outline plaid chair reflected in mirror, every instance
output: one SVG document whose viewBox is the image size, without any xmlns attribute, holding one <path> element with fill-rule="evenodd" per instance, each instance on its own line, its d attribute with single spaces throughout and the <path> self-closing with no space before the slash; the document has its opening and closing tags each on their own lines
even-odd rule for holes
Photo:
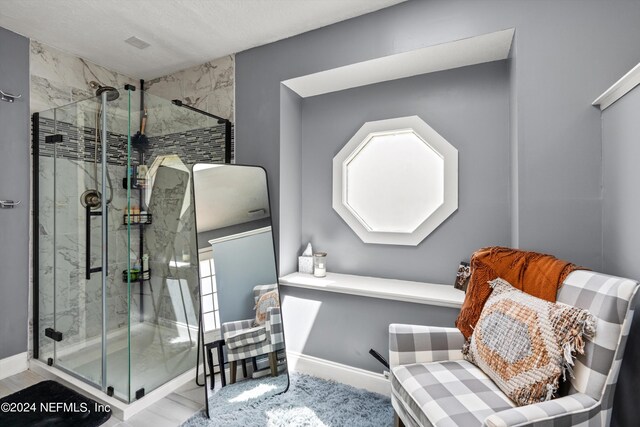
<svg viewBox="0 0 640 427">
<path fill-rule="evenodd" d="M 396 426 L 433 426 L 437 427 L 460 426 L 485 426 L 496 427 L 519 426 L 571 426 L 600 427 L 609 425 L 615 388 L 633 315 L 634 300 L 639 284 L 632 280 L 581 270 L 570 274 L 558 291 L 556 301 L 587 310 L 597 318 L 595 339 L 586 342 L 585 355 L 578 355 L 573 368 L 574 378 L 567 377 L 568 392 L 554 399 L 534 404 L 517 407 L 481 369 L 464 359 L 461 350 L 465 340 L 461 332 L 455 328 L 392 324 L 389 328 L 392 402 L 396 415 Z"/>
<path fill-rule="evenodd" d="M 222 334 L 227 350 L 227 358 L 230 369 L 230 385 L 236 382 L 237 362 L 268 354 L 271 373 L 274 377 L 278 375 L 277 356 L 278 351 L 284 349 L 284 339 L 280 307 L 268 307 L 266 314 L 265 324 L 257 326 L 254 319 L 249 319 L 222 323 L 221 328 Z M 277 284 L 260 285 L 253 288 L 253 294 L 256 305 L 262 295 L 275 290 L 277 293 Z"/>
</svg>

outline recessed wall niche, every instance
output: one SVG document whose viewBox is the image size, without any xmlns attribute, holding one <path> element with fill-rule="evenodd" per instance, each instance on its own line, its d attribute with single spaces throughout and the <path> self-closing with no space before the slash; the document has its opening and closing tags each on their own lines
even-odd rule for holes
<svg viewBox="0 0 640 427">
<path fill-rule="evenodd" d="M 476 249 L 487 244 L 508 245 L 511 240 L 510 215 L 510 177 L 509 104 L 510 70 L 508 61 L 504 61 L 510 44 L 510 35 L 501 56 L 486 57 L 485 63 L 438 71 L 430 70 L 421 74 L 343 88 L 338 85 L 327 86 L 338 71 L 327 70 L 323 94 L 312 90 L 319 76 L 311 74 L 300 78 L 299 82 L 282 81 L 280 88 L 280 152 L 278 158 L 279 178 L 272 194 L 278 200 L 275 226 L 279 249 L 279 271 L 282 276 L 297 270 L 297 257 L 309 240 L 315 248 L 329 253 L 329 271 L 343 273 L 441 283 L 450 282 L 459 262 Z M 459 151 L 458 180 L 459 184 L 458 209 L 416 246 L 364 243 L 333 208 L 333 159 L 364 123 L 417 115 Z M 458 42 L 450 46 L 463 57 L 469 49 L 458 50 Z M 489 44 L 496 46 L 494 39 Z"/>
</svg>

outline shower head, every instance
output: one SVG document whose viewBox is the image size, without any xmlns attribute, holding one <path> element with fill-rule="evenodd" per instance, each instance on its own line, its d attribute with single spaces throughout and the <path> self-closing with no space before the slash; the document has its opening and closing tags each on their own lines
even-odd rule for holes
<svg viewBox="0 0 640 427">
<path fill-rule="evenodd" d="M 119 98 L 120 94 L 118 90 L 113 87 L 109 86 L 105 86 L 95 81 L 91 81 L 89 86 L 93 89 L 96 89 L 96 96 L 101 96 L 105 92 L 107 92 L 107 101 L 113 101 Z"/>
</svg>

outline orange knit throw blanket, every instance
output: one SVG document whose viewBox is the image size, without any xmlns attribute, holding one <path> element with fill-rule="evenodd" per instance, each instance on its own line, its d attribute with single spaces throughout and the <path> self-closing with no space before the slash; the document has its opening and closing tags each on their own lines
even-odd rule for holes
<svg viewBox="0 0 640 427">
<path fill-rule="evenodd" d="M 557 259 L 553 256 L 534 252 L 523 251 L 504 247 L 487 247 L 477 251 L 472 255 L 470 264 L 472 273 L 465 298 L 459 315 L 456 321 L 456 325 L 467 339 L 471 336 L 484 305 L 492 290 L 488 282 L 496 278 L 500 277 L 507 281 L 516 288 L 536 297 L 552 302 L 556 302 L 556 294 L 563 281 L 572 271 L 583 268 L 569 262 Z"/>
</svg>

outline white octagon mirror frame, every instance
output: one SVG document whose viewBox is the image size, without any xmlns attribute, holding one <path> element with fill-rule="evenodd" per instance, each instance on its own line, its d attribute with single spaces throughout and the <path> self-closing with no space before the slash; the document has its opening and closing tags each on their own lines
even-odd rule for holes
<svg viewBox="0 0 640 427">
<path fill-rule="evenodd" d="M 458 154 L 456 149 L 426 123 L 417 116 L 411 116 L 365 123 L 333 159 L 333 208 L 364 242 L 372 243 L 416 246 L 458 208 Z"/>
</svg>

